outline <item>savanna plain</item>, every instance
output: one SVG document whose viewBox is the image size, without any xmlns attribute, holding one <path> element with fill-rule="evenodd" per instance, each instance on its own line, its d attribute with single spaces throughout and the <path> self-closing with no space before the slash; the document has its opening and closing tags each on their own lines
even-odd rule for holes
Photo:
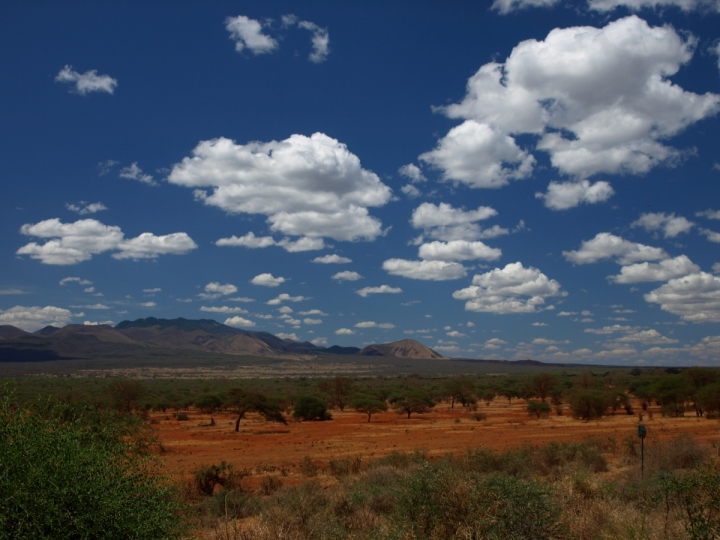
<svg viewBox="0 0 720 540">
<path fill-rule="evenodd" d="M 2 381 L 0 491 L 8 495 L 0 504 L 0 538 L 386 539 L 578 538 L 582 539 L 720 538 L 720 371 L 707 368 L 625 368 L 449 362 L 387 365 L 383 376 L 371 376 L 373 360 L 333 376 L 334 364 L 310 377 L 295 358 L 296 373 L 281 377 L 281 369 L 256 370 L 253 377 L 237 378 L 237 369 L 204 368 L 202 376 L 184 369 L 135 368 L 43 372 L 39 363 L 28 373 Z"/>
</svg>

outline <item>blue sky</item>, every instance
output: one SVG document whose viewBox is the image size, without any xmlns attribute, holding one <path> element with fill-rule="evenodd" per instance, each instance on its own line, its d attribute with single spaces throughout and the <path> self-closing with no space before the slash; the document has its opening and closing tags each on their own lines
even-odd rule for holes
<svg viewBox="0 0 720 540">
<path fill-rule="evenodd" d="M 358 345 L 414 338 L 449 356 L 639 365 L 715 364 L 720 345 L 720 4 L 718 0 L 498 0 L 494 2 L 17 2 L 6 5 L 0 25 L 2 200 L 0 219 L 0 322 L 33 331 L 49 324 L 118 322 L 141 317 L 212 318 L 238 327 L 326 345 Z"/>
</svg>

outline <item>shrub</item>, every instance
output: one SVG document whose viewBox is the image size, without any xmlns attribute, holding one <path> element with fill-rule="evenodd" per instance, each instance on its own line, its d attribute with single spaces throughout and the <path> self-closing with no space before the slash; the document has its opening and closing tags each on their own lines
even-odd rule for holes
<svg viewBox="0 0 720 540">
<path fill-rule="evenodd" d="M 233 471 L 233 466 L 223 460 L 219 466 L 214 464 L 207 466 L 202 466 L 192 471 L 193 477 L 193 484 L 197 493 L 208 496 L 213 494 L 216 484 L 227 490 L 237 488 L 241 477 L 242 476 Z"/>
<path fill-rule="evenodd" d="M 574 416 L 579 419 L 588 420 L 598 418 L 604 415 L 610 405 L 608 396 L 604 392 L 596 390 L 583 390 L 570 395 L 569 400 L 569 404 Z"/>
<path fill-rule="evenodd" d="M 183 412 L 179 412 L 181 413 L 177 413 L 176 416 L 177 421 L 185 421 L 189 420 L 189 415 Z"/>
<path fill-rule="evenodd" d="M 530 400 L 527 405 L 526 409 L 529 415 L 535 415 L 538 419 L 542 416 L 548 416 L 551 411 L 551 406 L 547 402 Z"/>
<path fill-rule="evenodd" d="M 683 523 L 689 536 L 693 540 L 707 540 L 720 537 L 720 475 L 715 471 L 707 468 L 696 470 L 692 473 L 681 478 L 673 474 L 667 474 L 662 477 L 662 482 L 666 495 L 675 508 L 677 516 Z"/>
<path fill-rule="evenodd" d="M 60 539 L 83 538 L 115 538 L 156 539 L 173 537 L 180 524 L 175 512 L 179 506 L 172 500 L 166 481 L 157 474 L 158 461 L 147 454 L 149 436 L 146 427 L 136 417 L 119 415 L 106 411 L 82 410 L 55 403 L 45 403 L 41 411 L 24 408 L 12 409 L 6 399 L 0 402 L 0 528 L 8 538 Z"/>
<path fill-rule="evenodd" d="M 321 421 L 330 419 L 331 417 L 329 413 L 327 413 L 326 405 L 319 399 L 313 396 L 301 396 L 296 401 L 294 405 L 293 417 L 308 421 L 317 420 Z"/>
<path fill-rule="evenodd" d="M 305 456 L 300 466 L 301 473 L 307 477 L 313 477 L 317 476 L 318 472 L 318 468 L 316 464 L 312 460 L 309 456 Z"/>
</svg>

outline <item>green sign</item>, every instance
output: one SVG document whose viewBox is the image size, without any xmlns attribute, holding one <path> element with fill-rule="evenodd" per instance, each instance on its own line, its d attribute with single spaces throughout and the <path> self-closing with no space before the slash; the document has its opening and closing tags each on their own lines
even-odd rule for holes
<svg viewBox="0 0 720 540">
<path fill-rule="evenodd" d="M 646 437 L 647 430 L 645 425 L 641 424 L 639 425 L 638 426 L 638 437 L 642 439 Z"/>
</svg>

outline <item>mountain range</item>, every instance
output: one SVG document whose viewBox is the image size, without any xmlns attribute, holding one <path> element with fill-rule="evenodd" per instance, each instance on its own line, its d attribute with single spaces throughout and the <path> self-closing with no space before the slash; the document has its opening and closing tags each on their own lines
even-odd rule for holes
<svg viewBox="0 0 720 540">
<path fill-rule="evenodd" d="M 227 326 L 210 319 L 191 320 L 182 318 L 174 319 L 159 319 L 150 317 L 131 321 L 123 321 L 114 327 L 107 325 L 68 325 L 62 328 L 48 326 L 33 333 L 27 332 L 9 325 L 0 326 L 0 361 L 40 361 L 103 356 L 120 356 L 128 354 L 168 355 L 177 350 L 236 355 L 271 356 L 306 354 L 330 354 L 435 359 L 443 359 L 441 355 L 413 339 L 383 344 L 374 344 L 364 348 L 334 346 L 320 347 L 308 342 L 300 342 L 280 338 L 268 332 L 248 331 Z"/>
</svg>

